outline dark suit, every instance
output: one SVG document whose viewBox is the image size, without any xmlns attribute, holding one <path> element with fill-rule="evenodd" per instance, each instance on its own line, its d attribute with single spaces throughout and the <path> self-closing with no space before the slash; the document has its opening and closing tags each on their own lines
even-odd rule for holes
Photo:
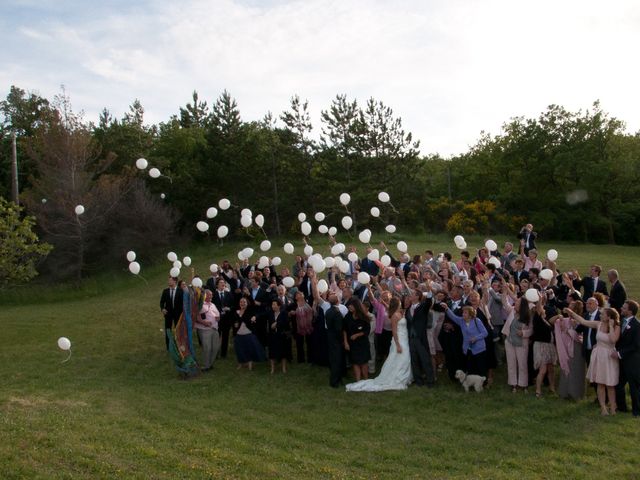
<svg viewBox="0 0 640 480">
<path fill-rule="evenodd" d="M 332 306 L 325 312 L 325 319 L 328 341 L 328 352 L 330 372 L 330 386 L 336 388 L 340 386 L 344 365 L 343 336 L 343 316 L 337 306 Z"/>
<path fill-rule="evenodd" d="M 616 387 L 616 400 L 617 406 L 620 411 L 626 411 L 627 409 L 625 394 L 625 387 L 628 382 L 630 391 L 632 403 L 632 412 L 634 416 L 640 416 L 640 323 L 636 317 L 632 318 L 627 327 L 622 329 L 620 337 L 616 345 L 616 350 L 620 357 L 620 377 L 618 385 Z"/>
<path fill-rule="evenodd" d="M 261 286 L 260 286 L 255 293 L 255 297 L 253 290 L 249 289 L 250 294 L 254 301 L 260 303 L 260 305 L 256 305 L 256 315 L 258 319 L 254 332 L 261 344 L 266 347 L 268 343 L 268 332 L 267 323 L 265 315 L 271 308 L 271 301 L 272 297 L 271 293 Z"/>
<path fill-rule="evenodd" d="M 595 292 L 599 292 L 606 296 L 608 294 L 606 285 L 604 281 L 598 278 L 594 289 L 594 281 L 592 277 L 588 277 L 581 280 L 580 285 L 583 289 L 583 297 L 584 301 L 592 297 Z M 579 287 L 576 288 L 579 289 Z"/>
<path fill-rule="evenodd" d="M 595 346 L 597 342 L 596 338 L 597 332 L 597 328 L 590 328 L 583 325 L 578 325 L 576 328 L 576 332 L 583 334 L 583 342 L 582 347 L 583 355 L 588 366 L 590 363 L 590 359 L 592 351 Z M 590 321 L 591 316 L 589 312 L 585 311 L 582 317 Z M 594 321 L 600 321 L 600 313 L 598 310 L 594 318 Z M 589 348 L 588 341 L 588 336 L 591 341 L 591 348 Z"/>
<path fill-rule="evenodd" d="M 311 305 L 313 302 L 313 295 L 311 282 L 309 277 L 305 274 L 303 278 L 298 287 L 298 291 L 302 292 L 304 296 L 307 303 Z"/>
<path fill-rule="evenodd" d="M 416 385 L 421 386 L 426 384 L 431 385 L 435 383 L 435 375 L 432 362 L 430 349 L 427 336 L 428 320 L 429 311 L 432 305 L 432 299 L 428 298 L 421 302 L 416 308 L 412 316 L 408 309 L 406 315 L 409 338 L 409 342 L 412 372 L 414 379 Z"/>
<path fill-rule="evenodd" d="M 623 284 L 618 280 L 611 286 L 609 298 L 609 302 L 610 306 L 620 313 L 620 309 L 627 299 L 626 290 Z"/>
<path fill-rule="evenodd" d="M 440 342 L 445 356 L 445 361 L 449 377 L 452 381 L 456 381 L 455 376 L 456 370 L 464 368 L 465 363 L 465 359 L 462 352 L 463 337 L 460 327 L 452 321 L 445 315 L 443 326 L 438 337 L 438 341 Z M 449 305 L 455 315 L 461 315 L 463 303 L 461 299 L 455 303 L 450 300 Z"/>
<path fill-rule="evenodd" d="M 522 270 L 520 271 L 514 271 L 512 275 L 515 281 L 515 284 L 518 285 L 522 279 L 529 279 L 529 275 L 527 271 Z"/>
<path fill-rule="evenodd" d="M 518 239 L 525 239 L 524 251 L 524 255 L 528 255 L 529 250 L 536 249 L 535 241 L 537 237 L 537 232 L 527 232 L 523 228 L 517 236 Z"/>
<path fill-rule="evenodd" d="M 183 310 L 183 292 L 179 288 L 175 287 L 175 291 L 172 302 L 170 288 L 167 288 L 163 290 L 160 301 L 160 309 L 168 312 L 164 314 L 165 322 L 165 330 L 169 330 L 176 325 Z M 168 350 L 168 338 L 165 334 L 166 346 Z"/>
<path fill-rule="evenodd" d="M 234 298 L 232 293 L 224 291 L 215 290 L 213 294 L 212 301 L 215 305 L 220 313 L 219 329 L 221 345 L 220 346 L 220 354 L 221 358 L 226 358 L 228 347 L 231 326 L 233 322 L 231 313 L 234 307 Z M 229 310 L 225 312 L 225 307 Z"/>
<path fill-rule="evenodd" d="M 365 257 L 360 260 L 360 271 L 368 273 L 371 276 L 377 276 L 379 273 L 379 269 L 378 265 L 367 257 Z"/>
</svg>

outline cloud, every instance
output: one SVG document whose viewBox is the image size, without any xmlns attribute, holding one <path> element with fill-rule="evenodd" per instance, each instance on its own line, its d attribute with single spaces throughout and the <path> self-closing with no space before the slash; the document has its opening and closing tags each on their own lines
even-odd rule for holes
<svg viewBox="0 0 640 480">
<path fill-rule="evenodd" d="M 501 124 L 516 115 L 535 116 L 553 102 L 574 110 L 588 107 L 599 98 L 604 109 L 636 129 L 639 100 L 635 84 L 639 67 L 632 61 L 639 38 L 640 11 L 633 0 L 605 5 L 595 1 L 579 1 L 523 3 L 504 0 L 433 2 L 411 1 L 392 2 L 356 0 L 255 2 L 190 0 L 182 2 L 163 1 L 96 7 L 81 3 L 61 14 L 51 2 L 36 15 L 15 15 L 17 22 L 4 22 L 5 31 L 0 38 L 18 35 L 20 48 L 1 54 L 11 67 L 0 74 L 3 84 L 14 84 L 52 96 L 64 82 L 75 103 L 95 119 L 104 106 L 120 116 L 135 97 L 141 99 L 150 122 L 165 121 L 187 102 L 194 88 L 211 104 L 225 87 L 237 98 L 244 120 L 260 119 L 268 110 L 277 113 L 286 108 L 293 93 L 309 100 L 317 133 L 320 129 L 319 116 L 337 93 L 345 93 L 363 103 L 372 96 L 391 106 L 414 137 L 420 139 L 423 153 L 457 154 L 475 142 L 481 130 L 498 133 Z M 29 8 L 38 12 L 34 2 L 26 2 Z"/>
</svg>

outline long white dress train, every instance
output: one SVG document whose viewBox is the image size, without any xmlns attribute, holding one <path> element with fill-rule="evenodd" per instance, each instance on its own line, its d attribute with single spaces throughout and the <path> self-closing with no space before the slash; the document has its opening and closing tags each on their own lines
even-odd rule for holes
<svg viewBox="0 0 640 480">
<path fill-rule="evenodd" d="M 405 390 L 412 381 L 411 361 L 410 357 L 407 326 L 407 322 L 405 318 L 401 318 L 398 323 L 397 330 L 398 339 L 402 349 L 402 353 L 397 353 L 396 344 L 392 339 L 388 357 L 383 365 L 379 376 L 374 379 L 368 379 L 346 385 L 346 391 L 371 392 L 376 392 L 388 390 Z"/>
</svg>

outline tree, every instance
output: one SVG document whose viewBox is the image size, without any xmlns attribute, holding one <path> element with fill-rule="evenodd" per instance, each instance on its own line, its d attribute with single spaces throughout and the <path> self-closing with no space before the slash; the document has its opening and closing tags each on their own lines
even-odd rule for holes
<svg viewBox="0 0 640 480">
<path fill-rule="evenodd" d="M 33 231 L 35 224 L 35 217 L 21 215 L 23 208 L 0 197 L 0 289 L 24 284 L 28 282 L 38 274 L 36 267 L 37 263 L 51 251 L 52 245 L 40 242 L 37 234 Z"/>
<path fill-rule="evenodd" d="M 180 125 L 184 128 L 189 128 L 198 127 L 203 128 L 207 126 L 211 119 L 211 117 L 208 106 L 206 101 L 200 101 L 197 93 L 194 89 L 192 96 L 193 104 L 187 103 L 185 107 L 180 107 Z"/>
</svg>

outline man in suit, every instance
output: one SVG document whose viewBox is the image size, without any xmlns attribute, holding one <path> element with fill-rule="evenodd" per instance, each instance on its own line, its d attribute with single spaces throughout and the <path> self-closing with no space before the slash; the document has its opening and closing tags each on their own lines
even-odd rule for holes
<svg viewBox="0 0 640 480">
<path fill-rule="evenodd" d="M 583 298 L 588 298 L 592 297 L 594 293 L 599 292 L 606 296 L 608 295 L 606 284 L 604 281 L 599 278 L 602 270 L 599 265 L 592 265 L 590 268 L 590 276 L 584 278 L 580 281 L 580 285 L 583 290 Z"/>
<path fill-rule="evenodd" d="M 513 244 L 510 242 L 505 242 L 504 247 L 504 251 L 500 259 L 504 269 L 511 273 L 513 272 L 512 262 L 519 256 L 513 251 Z"/>
<path fill-rule="evenodd" d="M 462 349 L 463 339 L 462 332 L 459 326 L 445 316 L 443 324 L 438 339 L 442 347 L 449 378 L 455 382 L 455 371 L 463 368 L 464 362 Z M 451 290 L 448 305 L 451 310 L 457 315 L 461 315 L 463 305 L 462 298 L 462 288 L 458 286 L 454 286 Z"/>
<path fill-rule="evenodd" d="M 618 311 L 618 313 L 621 313 L 621 308 L 627 299 L 626 290 L 624 285 L 619 279 L 618 271 L 614 269 L 610 269 L 607 274 L 609 280 L 611 284 L 611 288 L 609 298 L 609 302 L 610 306 Z"/>
<path fill-rule="evenodd" d="M 528 255 L 529 250 L 536 249 L 535 241 L 537 237 L 537 233 L 533 232 L 533 224 L 527 224 L 522 228 L 517 237 L 520 241 L 521 248 L 521 252 L 524 251 L 524 256 Z"/>
<path fill-rule="evenodd" d="M 164 316 L 165 322 L 165 336 L 166 347 L 168 351 L 169 341 L 166 332 L 176 325 L 183 310 L 183 292 L 177 288 L 178 279 L 174 277 L 169 277 L 168 282 L 168 288 L 164 289 L 161 295 L 160 304 L 160 308 Z"/>
<path fill-rule="evenodd" d="M 527 271 L 524 270 L 524 262 L 522 258 L 518 258 L 514 261 L 515 269 L 513 272 L 513 277 L 515 281 L 516 286 L 519 285 L 522 279 L 529 279 L 529 275 Z"/>
<path fill-rule="evenodd" d="M 582 345 L 583 355 L 588 366 L 590 363 L 591 353 L 597 342 L 596 338 L 597 330 L 596 328 L 589 328 L 579 324 L 576 328 L 576 332 L 583 334 L 583 343 Z M 600 321 L 600 315 L 597 298 L 589 297 L 586 302 L 586 308 L 583 316 L 586 320 L 595 321 Z"/>
<path fill-rule="evenodd" d="M 637 302 L 629 300 L 625 302 L 621 309 L 622 315 L 621 332 L 620 337 L 616 345 L 616 351 L 611 354 L 619 357 L 620 363 L 620 373 L 619 382 L 616 388 L 616 400 L 618 411 L 623 412 L 627 411 L 625 388 L 628 382 L 632 403 L 632 413 L 634 417 L 640 417 L 640 323 L 636 317 L 639 307 Z"/>
<path fill-rule="evenodd" d="M 344 370 L 343 330 L 343 315 L 339 309 L 339 300 L 336 294 L 331 292 L 328 299 L 330 304 L 325 312 L 324 316 L 328 339 L 328 355 L 330 371 L 330 386 L 334 388 L 339 388 Z"/>
<path fill-rule="evenodd" d="M 377 264 L 373 261 L 368 258 L 368 256 L 363 257 L 365 258 L 360 259 L 360 271 L 368 273 L 371 276 L 377 276 L 379 273 L 379 268 Z M 372 252 L 372 247 L 367 245 L 366 252 L 367 250 L 367 255 Z"/>
<path fill-rule="evenodd" d="M 221 358 L 226 358 L 229 341 L 230 331 L 232 323 L 231 312 L 234 306 L 234 301 L 233 294 L 226 290 L 227 285 L 225 280 L 222 278 L 218 278 L 216 285 L 216 289 L 213 294 L 213 302 L 217 308 L 220 314 L 219 326 L 220 340 L 220 354 Z"/>
<path fill-rule="evenodd" d="M 435 383 L 435 373 L 433 367 L 432 358 L 427 336 L 427 331 L 429 319 L 428 317 L 429 311 L 432 305 L 432 296 L 431 292 L 423 294 L 420 290 L 415 290 L 411 292 L 412 301 L 412 305 L 406 312 L 405 316 L 407 320 L 411 361 L 411 365 L 414 381 L 417 386 L 433 386 Z"/>
<path fill-rule="evenodd" d="M 298 289 L 304 296 L 307 303 L 311 305 L 313 303 L 312 280 L 314 277 L 315 272 L 312 266 L 307 266 L 305 275 L 303 277 L 298 287 Z"/>
</svg>

